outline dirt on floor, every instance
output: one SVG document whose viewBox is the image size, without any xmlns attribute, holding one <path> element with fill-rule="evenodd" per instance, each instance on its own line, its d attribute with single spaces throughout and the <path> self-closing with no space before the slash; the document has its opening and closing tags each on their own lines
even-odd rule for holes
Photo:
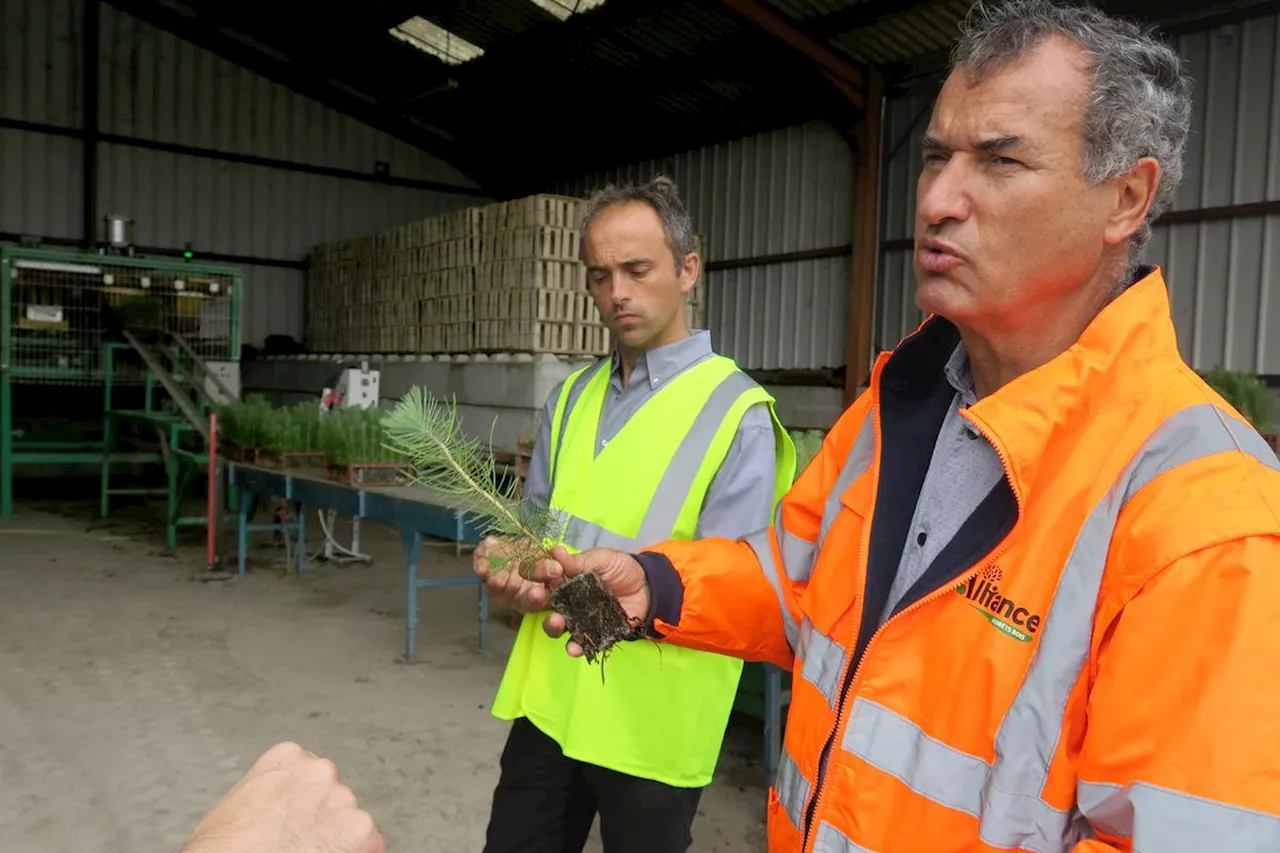
<svg viewBox="0 0 1280 853">
<path fill-rule="evenodd" d="M 493 718 L 488 709 L 515 634 L 498 614 L 489 619 L 489 650 L 477 649 L 477 589 L 469 586 L 420 592 L 417 663 L 403 662 L 406 591 L 397 533 L 365 523 L 361 548 L 374 556 L 372 564 L 311 563 L 300 579 L 286 566 L 283 544 L 259 533 L 245 582 L 203 580 L 204 549 L 198 537 L 186 540 L 175 556 L 164 553 L 163 536 L 143 509 L 123 507 L 106 522 L 91 520 L 96 500 L 28 503 L 0 527 L 0 833 L 3 849 L 35 853 L 114 851 L 174 853 L 203 814 L 269 745 L 288 738 L 335 760 L 343 777 L 381 828 L 391 851 L 480 851 L 507 724 Z M 759 722 L 734 720 L 715 782 L 703 796 L 692 850 L 763 852 L 765 795 Z M 470 573 L 470 557 L 455 557 L 451 542 L 423 547 L 423 576 L 458 576 Z M 319 550 L 315 513 L 308 517 L 310 551 Z M 586 849 L 600 851 L 597 829 Z M 225 550 L 234 566 L 234 539 Z"/>
</svg>

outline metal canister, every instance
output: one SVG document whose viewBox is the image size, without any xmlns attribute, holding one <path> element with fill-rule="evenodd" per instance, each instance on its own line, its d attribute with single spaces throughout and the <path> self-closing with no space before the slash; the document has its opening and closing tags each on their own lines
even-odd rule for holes
<svg viewBox="0 0 1280 853">
<path fill-rule="evenodd" d="M 125 248 L 132 244 L 132 220 L 125 216 L 117 214 L 109 214 L 104 217 L 106 241 L 112 248 Z"/>
</svg>

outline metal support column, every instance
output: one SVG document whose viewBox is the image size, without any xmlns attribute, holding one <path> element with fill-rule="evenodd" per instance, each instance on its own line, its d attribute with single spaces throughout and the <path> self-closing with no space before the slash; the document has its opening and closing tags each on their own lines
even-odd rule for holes
<svg viewBox="0 0 1280 853">
<path fill-rule="evenodd" d="M 83 0 L 83 96 L 82 189 L 82 240 L 85 249 L 92 249 L 96 241 L 98 165 L 100 43 L 100 0 Z"/>
</svg>

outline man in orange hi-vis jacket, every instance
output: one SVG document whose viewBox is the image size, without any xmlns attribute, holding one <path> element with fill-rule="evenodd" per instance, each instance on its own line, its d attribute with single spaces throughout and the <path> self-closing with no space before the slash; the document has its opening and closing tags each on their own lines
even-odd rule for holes
<svg viewBox="0 0 1280 853">
<path fill-rule="evenodd" d="M 1153 218 L 1167 206 L 1180 175 L 1191 110 L 1191 86 L 1174 51 L 1128 24 L 1087 9 L 1027 0 L 974 10 L 925 133 L 915 221 L 917 303 L 929 316 L 917 330 L 874 364 L 868 389 L 841 417 L 766 529 L 745 537 L 662 544 L 639 553 L 555 551 L 532 582 L 507 577 L 490 585 L 526 610 L 540 610 L 563 578 L 591 569 L 662 642 L 790 666 L 794 684 L 782 758 L 767 804 L 770 853 L 1009 851 L 1248 853 L 1280 849 L 1280 461 L 1258 434 L 1187 366 L 1179 355 L 1162 271 L 1139 265 Z M 553 637 L 564 633 L 563 618 L 550 614 L 543 624 Z"/>
</svg>

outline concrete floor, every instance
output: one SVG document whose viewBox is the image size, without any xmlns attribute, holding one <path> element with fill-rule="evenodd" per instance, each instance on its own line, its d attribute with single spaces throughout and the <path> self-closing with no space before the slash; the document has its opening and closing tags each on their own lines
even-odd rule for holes
<svg viewBox="0 0 1280 853">
<path fill-rule="evenodd" d="M 40 853 L 176 851 L 200 817 L 268 745 L 289 738 L 331 758 L 384 832 L 390 850 L 480 851 L 506 726 L 487 711 L 514 634 L 499 617 L 491 620 L 489 651 L 477 650 L 474 587 L 422 592 L 417 665 L 403 664 L 403 569 L 394 532 L 366 525 L 363 544 L 377 559 L 366 567 L 314 564 L 301 580 L 284 570 L 284 553 L 261 536 L 246 582 L 201 582 L 203 547 L 193 540 L 172 557 L 163 553 L 163 538 L 141 508 L 123 508 L 106 523 L 92 521 L 90 501 L 43 502 L 20 506 L 18 516 L 0 524 L 0 834 L 4 849 Z M 732 723 L 716 781 L 703 796 L 693 851 L 763 851 L 764 791 L 758 722 Z M 427 571 L 443 576 L 470 572 L 470 558 L 454 558 L 451 547 L 424 548 Z M 600 850 L 595 834 L 587 849 Z"/>
</svg>

